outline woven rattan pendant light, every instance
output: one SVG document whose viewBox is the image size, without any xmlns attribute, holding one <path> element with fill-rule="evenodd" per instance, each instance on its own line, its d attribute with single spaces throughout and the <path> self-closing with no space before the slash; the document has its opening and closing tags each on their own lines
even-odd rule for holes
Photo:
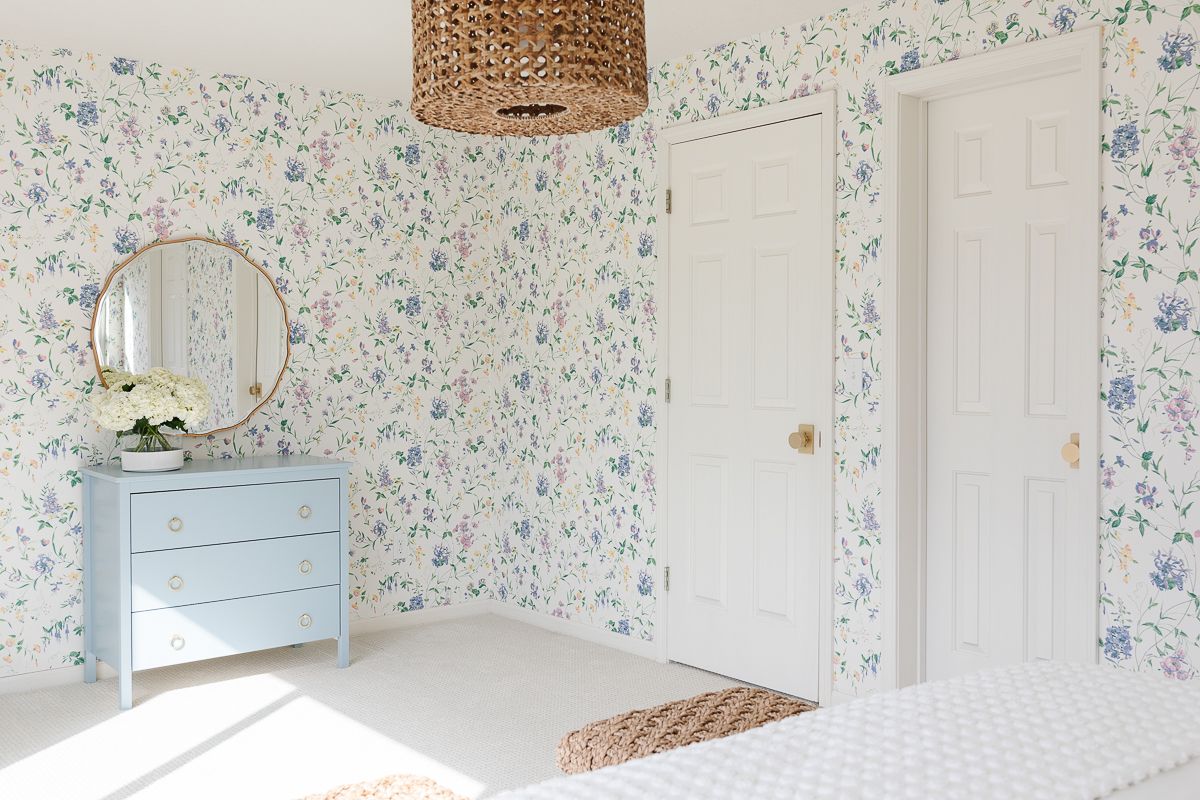
<svg viewBox="0 0 1200 800">
<path fill-rule="evenodd" d="M 636 117 L 647 107 L 647 80 L 643 0 L 412 0 L 414 39 L 414 114 L 419 120 L 436 127 L 479 134 L 529 136 L 575 133 L 605 128 Z"/>
</svg>

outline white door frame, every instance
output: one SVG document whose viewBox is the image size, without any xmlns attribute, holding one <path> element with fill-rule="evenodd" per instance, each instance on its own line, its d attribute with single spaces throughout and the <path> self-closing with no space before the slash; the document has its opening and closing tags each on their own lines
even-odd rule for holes
<svg viewBox="0 0 1200 800">
<path fill-rule="evenodd" d="M 820 639 L 818 646 L 819 670 L 819 704 L 828 705 L 832 698 L 832 654 L 833 632 L 832 578 L 835 529 L 833 524 L 834 418 L 834 364 L 835 184 L 837 141 L 837 90 L 832 90 L 755 109 L 660 130 L 658 139 L 665 145 L 658 160 L 658 185 L 663 196 L 670 185 L 671 146 L 686 142 L 816 115 L 822 115 L 821 190 L 820 218 L 824 221 L 821 253 L 827 266 L 821 285 L 811 288 L 828 297 L 828 302 L 818 306 L 826 312 L 818 327 L 821 332 L 820 348 L 829 355 L 826 368 L 822 381 L 816 424 L 819 440 L 823 440 L 812 457 L 820 460 L 822 483 L 818 488 L 819 495 L 825 498 L 820 510 L 820 527 L 826 532 L 820 549 L 823 562 L 819 589 Z M 658 312 L 656 411 L 659 425 L 656 437 L 657 505 L 657 558 L 660 590 L 656 602 L 656 640 L 658 661 L 667 662 L 667 602 L 664 569 L 667 564 L 667 485 L 669 405 L 664 399 L 664 382 L 669 376 L 669 216 L 660 212 L 657 221 L 657 240 L 660 244 L 654 297 Z"/>
<path fill-rule="evenodd" d="M 884 689 L 901 687 L 924 680 L 925 636 L 924 620 L 925 584 L 926 307 L 927 105 L 935 99 L 1076 71 L 1086 76 L 1089 105 L 1095 112 L 1084 120 L 1084 138 L 1095 145 L 1095 156 L 1083 159 L 1081 182 L 1091 194 L 1095 233 L 1081 256 L 1084 264 L 1096 265 L 1096 277 L 1083 296 L 1073 298 L 1082 307 L 1095 309 L 1094 326 L 1085 335 L 1086 348 L 1094 354 L 1095 403 L 1086 408 L 1080 447 L 1082 464 L 1096 475 L 1082 486 L 1081 505 L 1095 519 L 1096 557 L 1087 567 L 1089 595 L 1078 600 L 1095 612 L 1093 630 L 1072 640 L 1068 650 L 1074 660 L 1096 661 L 1099 618 L 1099 432 L 1100 348 L 1101 136 L 1102 28 L 1092 27 L 1054 38 L 1006 48 L 890 77 L 883 90 L 884 168 L 889 171 L 884 194 L 883 263 L 883 422 L 882 463 L 883 579 L 885 590 L 881 673 Z"/>
</svg>

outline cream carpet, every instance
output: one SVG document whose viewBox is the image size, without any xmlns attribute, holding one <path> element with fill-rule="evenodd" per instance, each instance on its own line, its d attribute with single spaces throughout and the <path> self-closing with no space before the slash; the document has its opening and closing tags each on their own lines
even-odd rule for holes
<svg viewBox="0 0 1200 800">
<path fill-rule="evenodd" d="M 483 797 L 558 775 L 554 750 L 561 736 L 587 723 L 622 712 L 738 685 L 728 679 L 679 665 L 667 665 L 490 615 L 353 637 L 350 669 L 336 670 L 333 641 L 136 673 L 134 710 L 117 713 L 115 679 L 0 697 L 0 795 L 17 799 L 119 800 L 123 798 L 290 799 L 396 773 L 424 775 L 467 797 Z"/>
</svg>

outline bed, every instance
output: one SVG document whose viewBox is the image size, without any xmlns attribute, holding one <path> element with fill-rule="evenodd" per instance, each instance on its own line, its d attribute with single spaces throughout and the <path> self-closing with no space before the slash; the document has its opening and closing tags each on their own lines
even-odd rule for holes
<svg viewBox="0 0 1200 800">
<path fill-rule="evenodd" d="M 987 671 L 951 680 L 932 682 L 806 713 L 728 738 L 707 742 L 586 774 L 556 779 L 501 795 L 506 800 L 622 800 L 814 799 L 993 800 L 1007 799 L 1036 800 L 1111 798 L 1130 800 L 1200 798 L 1200 685 L 1103 666 L 1043 662 Z"/>
</svg>

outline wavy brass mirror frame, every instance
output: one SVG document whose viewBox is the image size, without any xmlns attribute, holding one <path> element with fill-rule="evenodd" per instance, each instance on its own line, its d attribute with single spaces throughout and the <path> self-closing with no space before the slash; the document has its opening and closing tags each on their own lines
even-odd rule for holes
<svg viewBox="0 0 1200 800">
<path fill-rule="evenodd" d="M 292 356 L 290 323 L 287 306 L 272 276 L 240 248 L 224 242 L 201 236 L 188 236 L 174 239 L 159 240 L 140 248 L 111 270 L 98 294 L 92 316 L 90 331 L 90 340 L 94 365 L 98 379 L 104 387 L 108 388 L 103 377 L 96 334 L 97 324 L 102 303 L 115 278 L 127 267 L 148 251 L 166 245 L 202 242 L 223 247 L 235 253 L 260 273 L 270 285 L 281 308 L 284 331 L 285 353 L 278 375 L 272 388 L 248 414 L 236 423 L 201 433 L 172 434 L 189 438 L 204 438 L 240 427 L 245 424 L 267 404 L 277 393 L 289 366 Z"/>
</svg>

